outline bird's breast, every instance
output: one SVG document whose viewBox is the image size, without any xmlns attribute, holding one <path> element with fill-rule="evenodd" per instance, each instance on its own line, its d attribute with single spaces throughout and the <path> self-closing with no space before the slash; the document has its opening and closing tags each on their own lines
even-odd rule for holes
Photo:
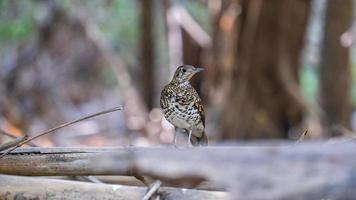
<svg viewBox="0 0 356 200">
<path fill-rule="evenodd" d="M 201 121 L 200 116 L 197 110 L 191 105 L 185 105 L 183 106 L 177 103 L 171 103 L 171 104 L 168 108 L 164 109 L 164 113 L 167 120 L 175 126 L 179 128 L 182 128 L 189 129 Z"/>
</svg>

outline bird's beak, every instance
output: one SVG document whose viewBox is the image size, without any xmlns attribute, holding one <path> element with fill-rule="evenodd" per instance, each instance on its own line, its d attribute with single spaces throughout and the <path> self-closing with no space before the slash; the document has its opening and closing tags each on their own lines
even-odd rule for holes
<svg viewBox="0 0 356 200">
<path fill-rule="evenodd" d="M 204 68 L 195 68 L 195 73 L 196 73 L 206 70 Z"/>
</svg>

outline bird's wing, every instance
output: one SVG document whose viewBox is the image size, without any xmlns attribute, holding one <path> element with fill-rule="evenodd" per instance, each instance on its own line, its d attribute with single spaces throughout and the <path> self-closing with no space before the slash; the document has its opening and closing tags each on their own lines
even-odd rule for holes
<svg viewBox="0 0 356 200">
<path fill-rule="evenodd" d="M 165 87 L 164 88 L 161 93 L 160 101 L 160 105 L 162 109 L 164 109 L 168 108 L 170 95 L 171 95 L 168 91 L 169 87 L 168 89 L 167 86 Z"/>
<path fill-rule="evenodd" d="M 195 106 L 198 111 L 201 119 L 203 123 L 204 128 L 205 126 L 205 114 L 203 105 L 201 99 L 199 98 L 194 104 L 194 108 Z"/>
<path fill-rule="evenodd" d="M 198 112 L 202 121 L 204 126 L 205 126 L 205 114 L 203 105 L 202 101 L 199 96 L 195 89 L 192 87 L 190 87 L 185 89 L 185 91 L 180 94 L 182 95 L 177 96 L 177 103 L 187 105 L 194 101 L 193 106 Z"/>
</svg>

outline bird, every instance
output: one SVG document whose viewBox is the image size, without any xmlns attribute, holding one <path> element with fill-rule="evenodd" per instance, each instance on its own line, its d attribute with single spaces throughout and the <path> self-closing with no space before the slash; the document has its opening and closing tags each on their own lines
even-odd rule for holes
<svg viewBox="0 0 356 200">
<path fill-rule="evenodd" d="M 163 111 L 164 115 L 168 122 L 174 125 L 176 130 L 174 134 L 173 142 L 176 147 L 177 129 L 182 129 L 188 136 L 188 144 L 192 146 L 208 146 L 208 140 L 207 136 L 205 132 L 205 116 L 203 104 L 201 99 L 198 94 L 189 81 L 195 74 L 199 72 L 204 71 L 204 68 L 197 68 L 191 65 L 180 65 L 176 70 L 170 82 L 165 86 L 161 92 L 160 105 Z"/>
</svg>

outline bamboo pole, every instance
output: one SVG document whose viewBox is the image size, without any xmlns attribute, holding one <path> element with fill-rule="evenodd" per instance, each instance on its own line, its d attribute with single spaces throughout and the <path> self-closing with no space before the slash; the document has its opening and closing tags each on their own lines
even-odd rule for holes
<svg viewBox="0 0 356 200">
<path fill-rule="evenodd" d="M 285 143 L 278 147 L 279 143 L 268 143 L 272 146 L 265 146 L 255 143 L 248 146 L 192 148 L 115 148 L 99 148 L 95 149 L 85 148 L 22 148 L 0 159 L 0 173 L 24 175 L 129 175 L 135 173 L 163 181 L 200 182 L 206 179 L 221 188 L 225 188 L 234 196 L 245 197 L 242 199 L 297 199 L 301 196 L 306 199 L 351 199 L 356 196 L 355 184 L 356 180 L 356 144 L 348 142 L 329 144 L 317 142 L 297 144 Z"/>
</svg>

